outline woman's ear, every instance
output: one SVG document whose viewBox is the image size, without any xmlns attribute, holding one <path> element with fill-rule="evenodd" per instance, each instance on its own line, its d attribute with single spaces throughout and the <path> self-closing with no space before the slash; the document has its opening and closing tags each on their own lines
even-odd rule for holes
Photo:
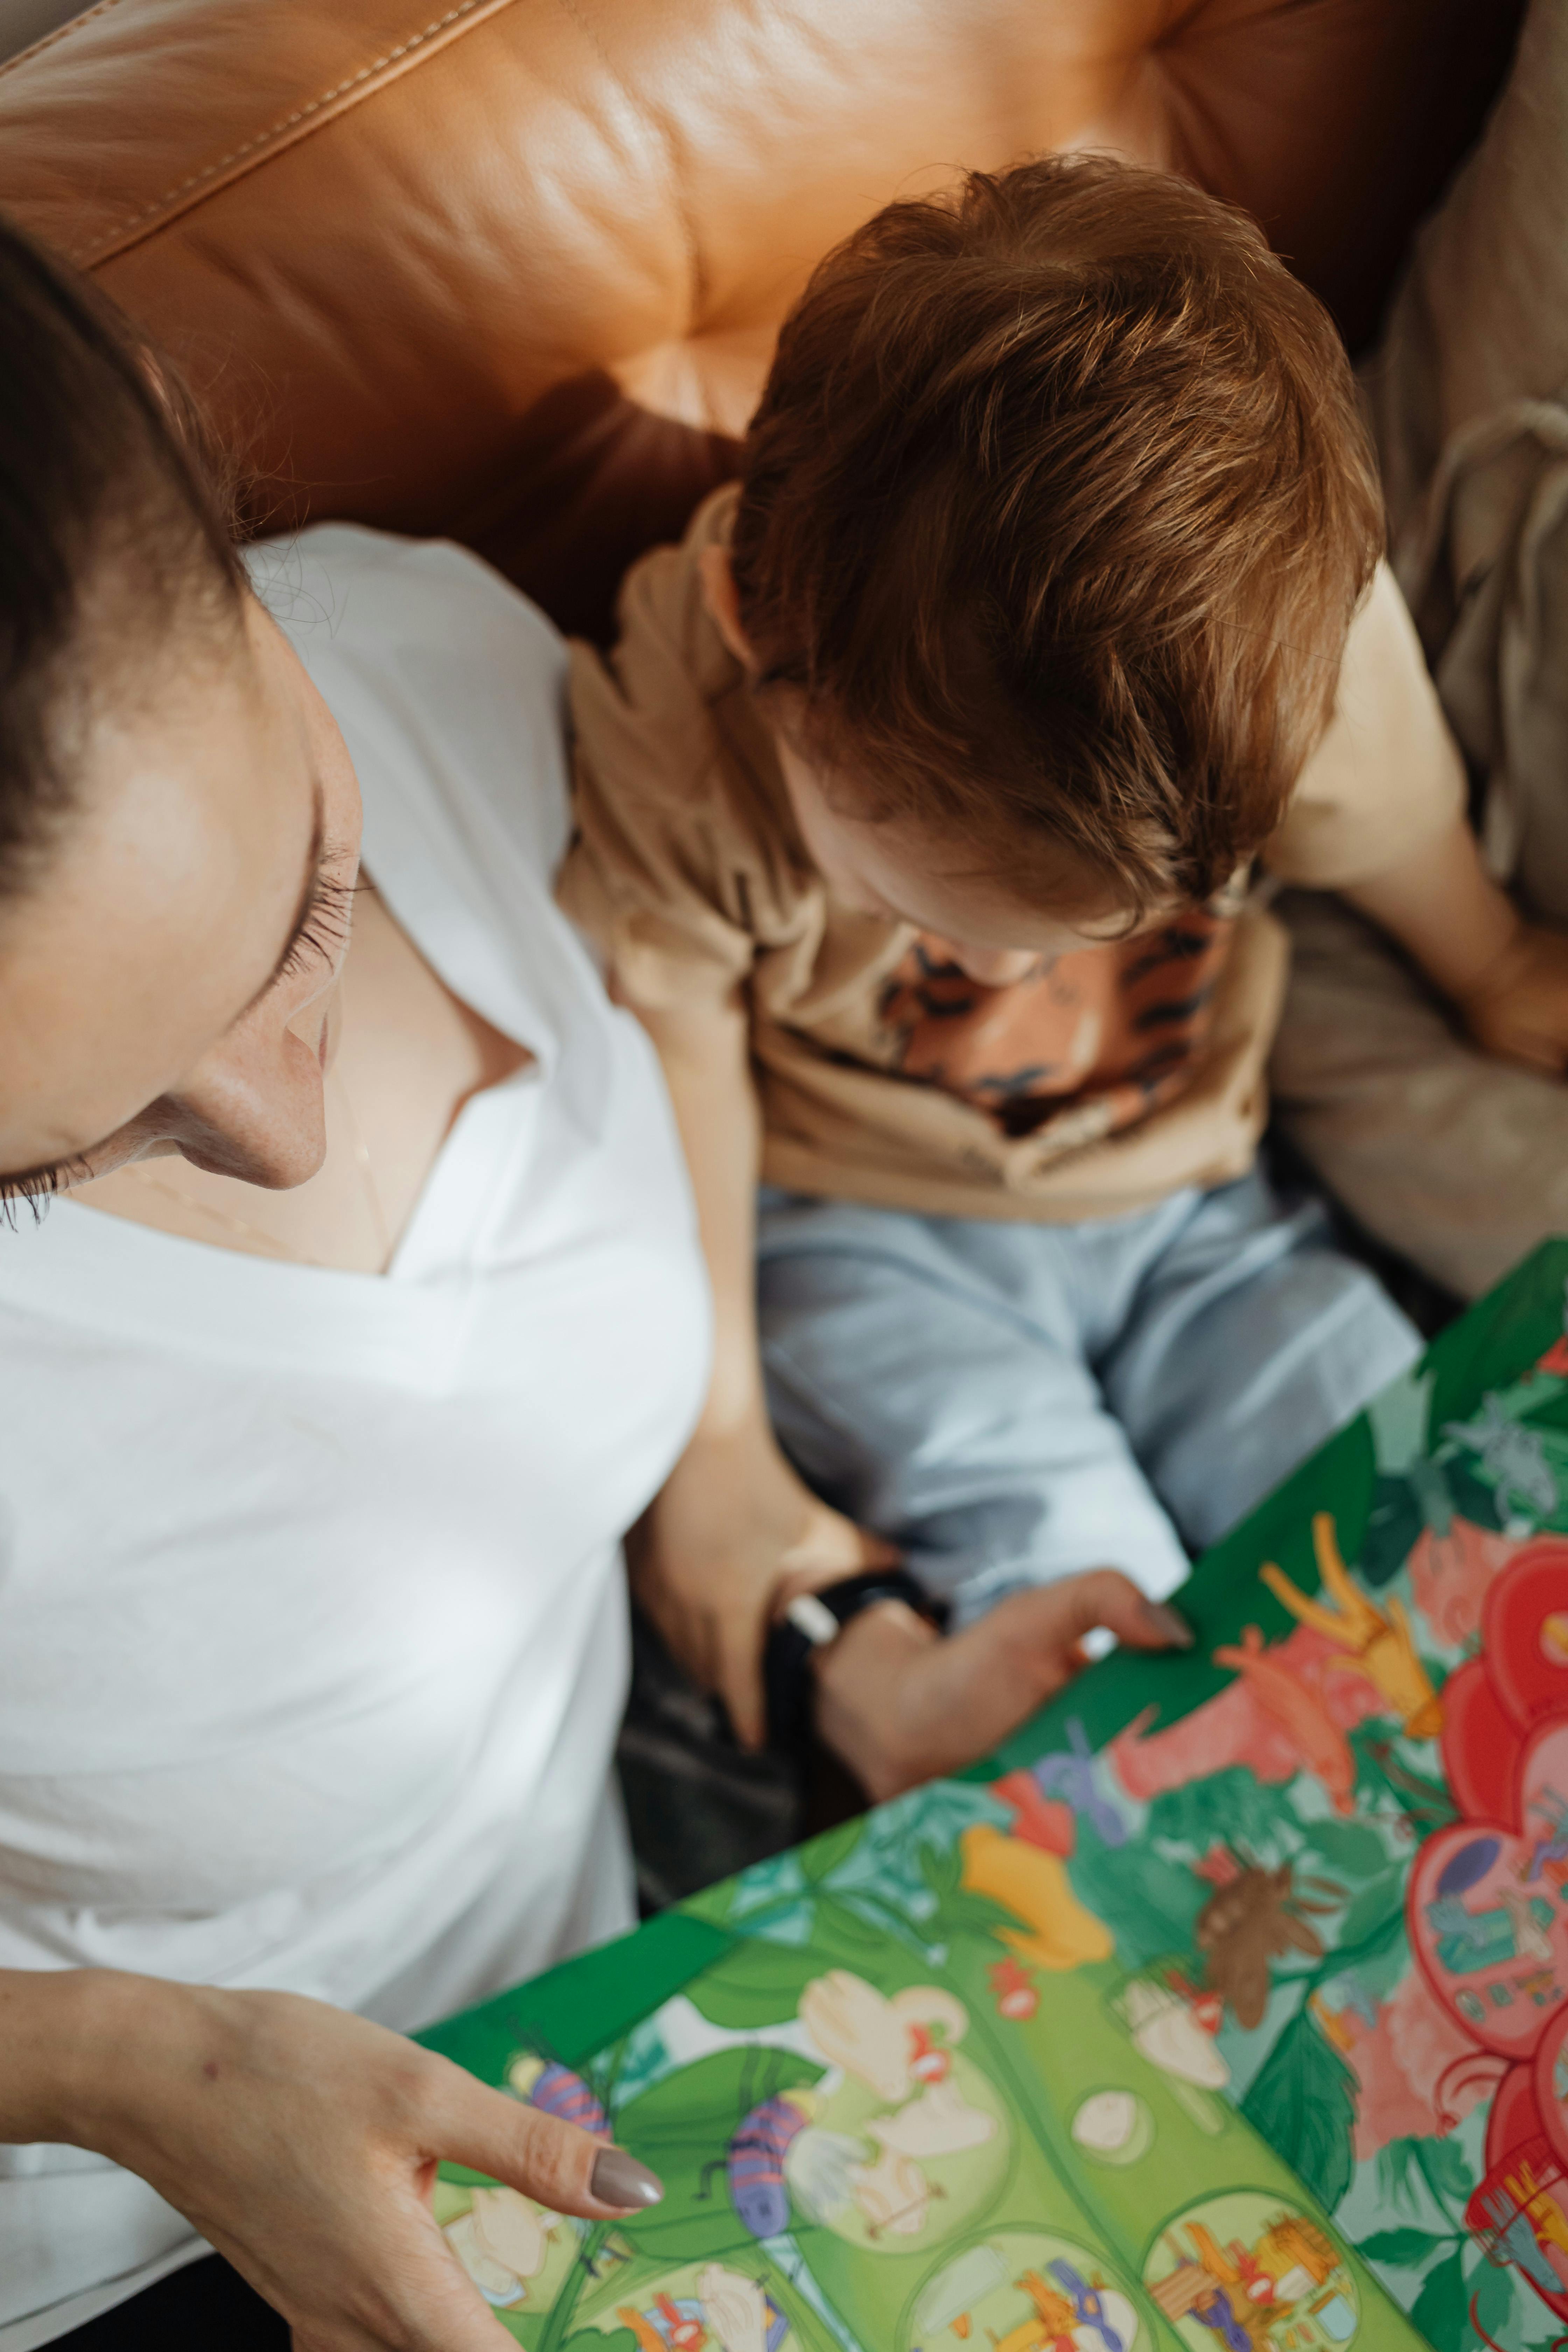
<svg viewBox="0 0 1568 2352">
<path fill-rule="evenodd" d="M 755 673 L 757 663 L 741 621 L 738 594 L 727 549 L 716 543 L 703 547 L 699 555 L 700 576 L 705 605 L 730 652 L 750 671 Z"/>
</svg>

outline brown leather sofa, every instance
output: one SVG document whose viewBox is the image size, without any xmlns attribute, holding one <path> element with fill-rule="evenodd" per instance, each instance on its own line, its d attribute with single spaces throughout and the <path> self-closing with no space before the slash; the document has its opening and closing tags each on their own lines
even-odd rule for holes
<svg viewBox="0 0 1568 2352">
<path fill-rule="evenodd" d="M 254 473 L 257 518 L 281 523 L 312 512 L 459 537 L 492 557 L 568 627 L 601 629 L 617 574 L 729 469 L 783 312 L 824 249 L 893 194 L 1046 148 L 1102 145 L 1177 168 L 1253 210 L 1357 342 L 1372 330 L 1411 227 L 1474 132 L 1505 65 L 1519 12 L 1514 0 L 106 0 L 0 69 L 0 205 L 88 268 L 187 367 Z"/>
</svg>

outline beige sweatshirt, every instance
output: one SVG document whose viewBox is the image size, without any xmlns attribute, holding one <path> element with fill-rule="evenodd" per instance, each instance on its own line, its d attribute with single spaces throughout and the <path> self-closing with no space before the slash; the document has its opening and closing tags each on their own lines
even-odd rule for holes
<svg viewBox="0 0 1568 2352">
<path fill-rule="evenodd" d="M 571 683 L 577 836 L 558 886 L 563 906 L 601 946 L 630 1001 L 653 1008 L 721 1002 L 745 989 L 764 1127 L 763 1177 L 783 1187 L 933 1214 L 1074 1221 L 1128 1213 L 1186 1186 L 1213 1186 L 1246 1172 L 1267 1117 L 1264 1067 L 1280 1009 L 1287 955 L 1280 928 L 1237 890 L 1128 940 L 1073 953 L 1011 988 L 976 984 L 914 929 L 837 905 L 799 840 L 770 733 L 746 679 L 703 605 L 700 550 L 727 535 L 736 492 L 728 487 L 705 502 L 681 546 L 656 551 L 633 567 L 621 592 L 619 643 L 611 657 L 574 646 Z M 1391 868 L 1450 824 L 1463 803 L 1464 775 L 1397 587 L 1384 566 L 1350 634 L 1334 716 L 1262 861 L 1280 879 L 1320 887 L 1354 887 Z"/>
</svg>

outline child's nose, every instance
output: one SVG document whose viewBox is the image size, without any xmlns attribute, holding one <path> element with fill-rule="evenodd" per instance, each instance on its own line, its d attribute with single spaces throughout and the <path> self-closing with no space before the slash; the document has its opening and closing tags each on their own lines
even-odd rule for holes
<svg viewBox="0 0 1568 2352">
<path fill-rule="evenodd" d="M 1041 954 L 1032 950 L 989 950 L 953 944 L 952 953 L 961 969 L 972 979 L 985 986 L 1008 986 L 1035 976 L 1046 961 Z"/>
</svg>

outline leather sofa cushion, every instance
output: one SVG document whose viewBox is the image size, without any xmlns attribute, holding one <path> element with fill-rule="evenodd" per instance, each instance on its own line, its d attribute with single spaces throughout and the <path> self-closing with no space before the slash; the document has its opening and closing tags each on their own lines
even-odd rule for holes
<svg viewBox="0 0 1568 2352">
<path fill-rule="evenodd" d="M 614 580 L 642 546 L 677 532 L 700 497 L 729 470 L 781 317 L 823 250 L 895 193 L 939 184 L 952 171 L 1068 144 L 1105 145 L 1186 172 L 1253 212 L 1358 339 L 1374 320 L 1412 222 L 1466 141 L 1506 59 L 1515 0 L 108 0 L 0 71 L 0 205 L 89 268 L 189 372 L 254 476 L 254 515 L 268 526 L 324 514 L 460 537 L 493 556 L 568 627 L 603 628 Z"/>
</svg>

